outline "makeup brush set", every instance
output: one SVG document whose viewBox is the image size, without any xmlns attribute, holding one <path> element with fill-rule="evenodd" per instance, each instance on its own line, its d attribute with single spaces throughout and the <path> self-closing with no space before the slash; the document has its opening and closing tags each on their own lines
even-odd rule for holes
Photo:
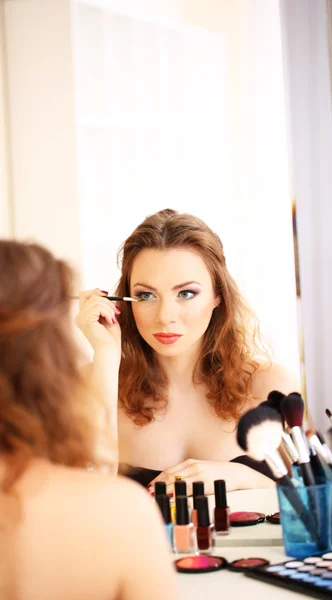
<svg viewBox="0 0 332 600">
<path fill-rule="evenodd" d="M 289 561 L 280 565 L 264 566 L 252 569 L 246 574 L 257 578 L 320 598 L 327 597 L 332 598 L 332 487 L 332 454 L 321 433 L 311 431 L 303 432 L 304 403 L 300 394 L 296 393 L 285 395 L 273 390 L 269 395 L 268 399 L 256 408 L 249 411 L 242 416 L 238 424 L 237 437 L 238 444 L 249 456 L 258 461 L 265 461 L 276 480 L 285 555 L 302 560 Z M 319 562 L 319 567 L 311 568 Z"/>
</svg>

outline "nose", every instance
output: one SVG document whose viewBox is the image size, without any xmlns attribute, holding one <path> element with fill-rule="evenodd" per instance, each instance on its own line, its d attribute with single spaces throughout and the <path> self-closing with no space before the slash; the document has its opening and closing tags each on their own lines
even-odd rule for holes
<svg viewBox="0 0 332 600">
<path fill-rule="evenodd" d="M 156 315 L 156 322 L 163 325 L 167 326 L 171 323 L 176 323 L 176 303 L 171 299 L 160 299 L 157 306 Z"/>
</svg>

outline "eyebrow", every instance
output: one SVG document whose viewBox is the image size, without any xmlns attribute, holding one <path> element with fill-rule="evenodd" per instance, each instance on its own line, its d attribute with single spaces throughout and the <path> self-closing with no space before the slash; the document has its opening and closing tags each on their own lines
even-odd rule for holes
<svg viewBox="0 0 332 600">
<path fill-rule="evenodd" d="M 172 291 L 174 291 L 189 285 L 195 284 L 200 286 L 201 285 L 197 282 L 193 281 L 188 281 L 175 286 L 172 289 Z M 145 288 L 147 288 L 154 291 L 157 291 L 157 289 L 147 284 L 143 283 L 135 283 L 133 287 L 134 288 L 139 286 Z"/>
</svg>

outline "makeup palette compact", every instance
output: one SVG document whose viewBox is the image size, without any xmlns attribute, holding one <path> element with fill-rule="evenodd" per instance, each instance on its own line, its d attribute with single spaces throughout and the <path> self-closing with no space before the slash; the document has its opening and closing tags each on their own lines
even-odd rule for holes
<svg viewBox="0 0 332 600">
<path fill-rule="evenodd" d="M 320 556 L 310 556 L 300 560 L 290 560 L 283 563 L 272 565 L 254 567 L 245 572 L 246 576 L 257 579 L 322 600 L 326 598 L 332 600 L 332 551 Z"/>
<path fill-rule="evenodd" d="M 205 573 L 217 571 L 225 568 L 228 564 L 226 558 L 209 555 L 197 555 L 177 559 L 179 560 L 174 561 L 175 565 L 177 571 L 181 573 Z"/>
<path fill-rule="evenodd" d="M 234 512 L 230 514 L 230 523 L 232 527 L 239 527 L 257 525 L 255 524 L 261 523 L 265 521 L 265 514 L 256 512 L 248 512 L 240 511 L 238 512 Z"/>
</svg>

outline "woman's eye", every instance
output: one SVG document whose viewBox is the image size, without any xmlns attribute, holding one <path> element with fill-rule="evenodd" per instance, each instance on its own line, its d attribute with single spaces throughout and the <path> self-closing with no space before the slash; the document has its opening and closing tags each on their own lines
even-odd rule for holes
<svg viewBox="0 0 332 600">
<path fill-rule="evenodd" d="M 140 293 L 136 293 L 135 296 L 136 297 L 141 301 L 145 301 L 150 300 L 153 295 L 151 292 L 138 292 Z"/>
<path fill-rule="evenodd" d="M 184 290 L 179 293 L 180 298 L 186 300 L 191 299 L 197 295 L 197 292 L 192 290 Z"/>
</svg>

